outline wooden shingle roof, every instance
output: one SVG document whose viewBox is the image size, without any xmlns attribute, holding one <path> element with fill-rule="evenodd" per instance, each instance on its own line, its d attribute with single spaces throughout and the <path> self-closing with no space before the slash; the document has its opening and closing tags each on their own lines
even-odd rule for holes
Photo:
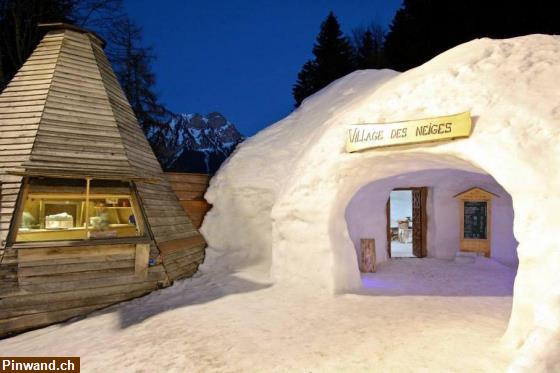
<svg viewBox="0 0 560 373">
<path fill-rule="evenodd" d="M 496 194 L 488 191 L 482 188 L 478 187 L 473 187 L 455 195 L 454 194 L 454 198 L 463 199 L 472 199 L 489 200 L 493 198 L 494 197 L 500 197 Z"/>
<path fill-rule="evenodd" d="M 153 166 L 159 167 L 149 146 L 134 117 L 126 99 L 108 63 L 99 41 L 88 33 L 61 25 L 59 29 L 50 30 L 47 36 L 61 32 L 62 38 L 56 55 L 51 57 L 50 62 L 53 66 L 53 72 L 49 79 L 42 80 L 44 88 L 48 91 L 39 121 L 34 144 L 29 158 L 24 161 L 22 167 L 29 173 L 47 175 L 75 175 L 102 178 L 133 178 L 141 174 L 140 170 L 132 166 L 125 145 L 125 137 L 130 137 L 146 150 L 143 155 L 151 160 Z"/>
</svg>

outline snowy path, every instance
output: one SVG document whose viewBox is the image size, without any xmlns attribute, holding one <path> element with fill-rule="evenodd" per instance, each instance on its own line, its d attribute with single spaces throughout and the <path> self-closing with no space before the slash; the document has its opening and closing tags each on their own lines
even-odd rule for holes
<svg viewBox="0 0 560 373">
<path fill-rule="evenodd" d="M 498 285 L 500 281 L 511 277 L 511 270 L 499 265 L 473 264 L 459 264 L 430 259 L 398 259 L 380 267 L 378 273 L 363 277 L 367 287 L 362 294 L 350 294 L 333 297 L 323 297 L 270 286 L 264 281 L 243 274 L 232 275 L 215 265 L 203 266 L 203 274 L 142 298 L 98 312 L 84 319 L 27 333 L 0 342 L 1 355 L 81 355 L 83 371 L 110 372 L 146 371 L 153 372 L 253 372 L 257 371 L 346 372 L 397 372 L 418 371 L 441 372 L 499 372 L 505 369 L 508 359 L 497 351 L 497 343 L 505 329 L 511 306 L 511 296 L 501 294 L 508 285 Z M 452 285 L 457 296 L 426 296 L 426 289 L 440 283 L 440 290 L 454 280 L 461 280 L 469 286 L 484 283 L 488 296 L 470 296 L 457 285 Z M 376 296 L 371 294 L 394 294 L 404 279 L 415 279 L 415 285 L 408 284 L 400 293 L 414 295 Z M 387 286 L 373 286 L 375 276 Z M 210 252 L 208 263 L 216 263 Z"/>
<path fill-rule="evenodd" d="M 412 253 L 412 243 L 402 243 L 398 241 L 392 241 L 391 244 L 391 255 L 393 258 L 404 257 L 415 257 Z"/>
</svg>

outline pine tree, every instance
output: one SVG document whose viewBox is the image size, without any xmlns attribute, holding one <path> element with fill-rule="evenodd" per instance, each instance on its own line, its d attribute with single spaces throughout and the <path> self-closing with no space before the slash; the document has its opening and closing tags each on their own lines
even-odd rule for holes
<svg viewBox="0 0 560 373">
<path fill-rule="evenodd" d="M 355 67 L 358 69 L 380 69 L 385 67 L 383 51 L 384 31 L 382 27 L 375 24 L 373 24 L 367 28 L 358 28 L 353 31 L 353 40 L 355 52 Z"/>
<path fill-rule="evenodd" d="M 331 11 L 326 19 L 321 25 L 320 31 L 313 49 L 314 59 L 306 62 L 298 75 L 298 79 L 293 88 L 293 95 L 296 102 L 296 107 L 300 105 L 303 99 L 323 88 L 333 81 L 349 73 L 354 70 L 353 59 L 353 52 L 349 41 L 343 34 L 337 19 Z"/>
<path fill-rule="evenodd" d="M 455 2 L 444 0 L 404 0 L 403 5 L 397 12 L 390 26 L 385 42 L 385 53 L 389 67 L 398 70 L 403 71 L 419 65 L 441 53 L 457 45 L 479 37 L 506 38 L 536 33 L 553 34 L 560 34 L 560 23 L 557 18 L 560 11 L 560 2 L 545 0 L 522 1 L 500 0 L 489 1 L 485 0 L 475 0 Z"/>
<path fill-rule="evenodd" d="M 141 127 L 149 140 L 156 138 L 155 133 L 165 126 L 169 118 L 169 112 L 158 100 L 157 95 L 154 90 L 156 80 L 151 68 L 151 64 L 154 58 L 151 49 L 142 45 L 142 31 L 133 21 L 126 17 L 112 28 L 108 36 L 109 45 L 107 49 L 107 53 L 117 76 Z"/>
<path fill-rule="evenodd" d="M 296 102 L 296 107 L 300 105 L 303 100 L 307 97 L 318 91 L 320 88 L 317 83 L 317 63 L 313 60 L 308 60 L 304 65 L 301 70 L 298 74 L 298 79 L 296 83 L 293 88 L 293 95 Z"/>
</svg>

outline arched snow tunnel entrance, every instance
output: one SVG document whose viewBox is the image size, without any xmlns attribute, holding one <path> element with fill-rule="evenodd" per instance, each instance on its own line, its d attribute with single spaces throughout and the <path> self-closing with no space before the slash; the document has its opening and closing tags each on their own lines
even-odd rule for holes
<svg viewBox="0 0 560 373">
<path fill-rule="evenodd" d="M 361 238 L 375 239 L 375 255 L 378 266 L 376 273 L 361 274 L 364 291 L 376 294 L 386 294 L 476 296 L 512 296 L 513 282 L 518 262 L 516 250 L 517 244 L 513 232 L 513 209 L 511 196 L 489 175 L 480 170 L 476 172 L 450 168 L 433 169 L 427 164 L 424 169 L 377 180 L 360 188 L 351 199 L 345 211 L 345 217 L 350 238 L 359 258 Z M 480 188 L 495 195 L 484 211 L 482 236 L 487 239 L 489 248 L 488 258 L 482 256 L 483 252 L 466 252 L 461 250 L 462 201 L 456 199 L 457 195 L 472 188 Z M 416 205 L 422 204 L 421 208 L 412 209 L 412 195 L 416 192 L 410 188 L 425 190 L 426 197 Z M 423 216 L 412 218 L 419 210 L 424 210 Z M 410 258 L 427 257 L 423 262 Z M 422 225 L 414 221 L 423 219 Z M 477 239 L 473 243 L 486 241 Z"/>
<path fill-rule="evenodd" d="M 333 265 L 334 287 L 339 291 L 355 290 L 362 287 L 358 265 L 358 250 L 361 238 L 374 238 L 377 263 L 386 262 L 389 258 L 387 250 L 387 201 L 393 189 L 416 187 L 427 187 L 428 195 L 426 206 L 428 228 L 425 246 L 425 256 L 438 259 L 452 260 L 459 249 L 460 223 L 459 202 L 454 196 L 472 187 L 482 188 L 498 196 L 492 202 L 495 211 L 491 221 L 492 238 L 491 258 L 502 265 L 512 268 L 517 267 L 517 241 L 514 234 L 514 208 L 515 202 L 506 188 L 499 184 L 491 174 L 471 162 L 453 155 L 422 152 L 404 152 L 400 153 L 389 153 L 382 157 L 365 157 L 361 159 L 359 167 L 352 167 L 344 176 L 344 182 L 339 183 L 329 219 L 329 235 L 333 249 Z"/>
</svg>

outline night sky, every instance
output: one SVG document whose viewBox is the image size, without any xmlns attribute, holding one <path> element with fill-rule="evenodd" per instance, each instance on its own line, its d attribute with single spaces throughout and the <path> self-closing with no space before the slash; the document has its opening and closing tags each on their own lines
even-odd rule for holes
<svg viewBox="0 0 560 373">
<path fill-rule="evenodd" d="M 128 13 L 143 29 L 145 44 L 152 46 L 157 57 L 153 67 L 158 82 L 157 89 L 163 103 L 174 112 L 206 114 L 215 111 L 220 112 L 236 125 L 242 133 L 249 136 L 287 115 L 293 108 L 291 89 L 304 62 L 312 57 L 311 50 L 321 23 L 331 10 L 336 14 L 344 32 L 349 34 L 353 28 L 367 25 L 374 21 L 384 26 L 390 23 L 394 14 L 401 4 L 401 0 L 287 0 L 278 1 L 250 0 L 194 1 L 190 0 L 125 0 Z"/>
</svg>

